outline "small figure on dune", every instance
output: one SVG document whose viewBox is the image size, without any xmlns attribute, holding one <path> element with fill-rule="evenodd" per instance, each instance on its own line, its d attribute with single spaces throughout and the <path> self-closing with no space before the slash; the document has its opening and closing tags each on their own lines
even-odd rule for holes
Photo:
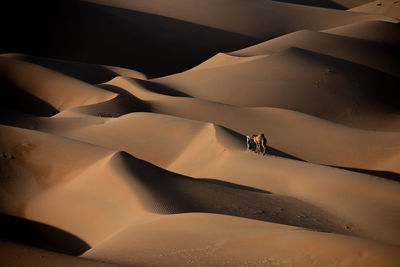
<svg viewBox="0 0 400 267">
<path fill-rule="evenodd" d="M 255 144 L 253 140 L 250 136 L 246 136 L 247 146 L 247 150 L 254 150 L 255 148 Z"/>
<path fill-rule="evenodd" d="M 264 155 L 266 154 L 267 142 L 267 141 L 263 133 L 259 134 L 261 135 L 252 135 L 252 137 L 248 136 L 246 136 L 247 142 L 247 149 L 250 150 L 254 151 L 254 149 L 256 153 L 261 153 L 261 148 L 262 146 L 263 154 Z"/>
<path fill-rule="evenodd" d="M 261 135 L 253 135 L 252 138 L 254 142 L 256 145 L 256 153 L 261 153 L 261 146 L 263 149 L 263 155 L 267 154 L 266 153 L 267 140 L 266 139 L 263 133 L 259 134 Z"/>
</svg>

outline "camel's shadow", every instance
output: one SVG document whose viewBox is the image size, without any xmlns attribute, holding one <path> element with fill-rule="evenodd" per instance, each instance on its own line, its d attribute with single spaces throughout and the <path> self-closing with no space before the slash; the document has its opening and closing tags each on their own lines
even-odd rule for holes
<svg viewBox="0 0 400 267">
<path fill-rule="evenodd" d="M 285 158 L 295 160 L 306 162 L 306 161 L 302 159 L 287 153 L 269 146 L 267 146 L 266 153 L 266 155 L 270 155 Z"/>
</svg>

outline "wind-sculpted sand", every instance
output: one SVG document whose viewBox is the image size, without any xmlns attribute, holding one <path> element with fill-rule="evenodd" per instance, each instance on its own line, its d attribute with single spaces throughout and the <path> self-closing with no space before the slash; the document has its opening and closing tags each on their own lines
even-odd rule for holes
<svg viewBox="0 0 400 267">
<path fill-rule="evenodd" d="M 246 0 L 167 1 L 161 0 L 115 1 L 111 0 L 63 1 L 28 3 L 23 9 L 13 2 L 4 5 L 6 13 L 17 16 L 21 23 L 9 26 L 2 34 L 0 50 L 0 110 L 0 265 L 9 266 L 320 266 L 398 266 L 400 262 L 400 51 L 400 30 L 398 22 L 397 1 L 370 2 L 366 1 Z M 265 134 L 267 147 L 264 155 L 247 149 L 246 136 Z"/>
</svg>

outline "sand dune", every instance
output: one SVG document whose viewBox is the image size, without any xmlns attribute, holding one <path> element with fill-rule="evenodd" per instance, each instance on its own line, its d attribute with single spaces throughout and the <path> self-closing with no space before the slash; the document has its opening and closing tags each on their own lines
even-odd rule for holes
<svg viewBox="0 0 400 267">
<path fill-rule="evenodd" d="M 51 70 L 30 63 L 24 62 L 1 56 L 0 58 L 1 78 L 3 93 L 5 97 L 10 96 L 11 103 L 8 98 L 3 98 L 2 103 L 4 105 L 18 106 L 24 112 L 47 116 L 53 115 L 59 111 L 71 107 L 96 103 L 111 99 L 117 95 L 101 89 Z M 24 106 L 20 101 L 21 98 L 29 103 Z M 76 94 L 82 95 L 82 98 L 75 97 Z M 20 80 L 19 75 L 25 76 Z"/>
<path fill-rule="evenodd" d="M 367 3 L 371 1 L 367 0 L 325 0 L 321 1 L 309 0 L 275 0 L 277 1 L 303 5 L 319 7 L 336 9 L 343 10 L 354 7 L 362 5 Z"/>
<path fill-rule="evenodd" d="M 398 78 L 383 73 L 351 62 L 302 49 L 292 48 L 266 57 L 259 57 L 237 64 L 233 64 L 207 69 L 196 69 L 153 80 L 159 83 L 194 97 L 233 105 L 259 107 L 276 107 L 294 110 L 351 126 L 356 126 L 369 129 L 372 121 L 384 121 L 391 118 L 397 123 L 396 111 L 399 105 L 391 100 L 399 94 L 397 88 Z M 308 70 L 304 75 L 299 75 L 299 65 Z M 384 84 L 380 91 L 372 89 Z M 297 97 L 286 97 L 288 95 Z"/>
<path fill-rule="evenodd" d="M 0 240 L 0 252 L 2 263 L 8 266 L 28 266 L 34 264 L 42 266 L 87 266 L 116 266 L 116 264 L 109 264 L 99 261 L 91 260 L 54 252 L 43 249 L 3 240 Z"/>
<path fill-rule="evenodd" d="M 0 52 L 16 52 L 60 59 L 131 68 L 152 77 L 157 77 L 185 70 L 198 64 L 217 53 L 240 49 L 290 32 L 303 29 L 320 30 L 358 22 L 378 19 L 393 22 L 398 21 L 389 17 L 326 9 L 275 2 L 267 0 L 259 1 L 235 0 L 201 1 L 163 1 L 158 0 L 122 1 L 96 1 L 86 2 L 75 0 L 63 0 L 56 3 L 25 3 L 25 8 L 21 10 L 19 4 L 8 2 L 4 10 L 21 18 L 21 23 L 4 32 L 4 47 Z M 142 51 L 151 51 L 151 53 L 142 53 Z M 3 23 L 7 24 L 6 18 Z"/>
<path fill-rule="evenodd" d="M 321 200 L 319 195 L 311 195 L 317 186 L 319 193 L 323 193 L 325 200 L 316 206 L 322 205 L 325 210 L 327 204 L 330 212 L 334 211 L 341 199 L 333 195 L 330 201 L 327 197 L 334 186 L 341 190 L 355 188 L 350 184 L 358 182 L 366 187 L 361 191 L 353 190 L 347 194 L 353 197 L 352 204 L 363 199 L 362 203 L 373 202 L 368 205 L 370 210 L 363 215 L 360 215 L 361 206 L 352 207 L 348 205 L 349 213 L 342 207 L 338 218 L 353 217 L 358 215 L 350 220 L 357 220 L 357 225 L 367 227 L 382 227 L 373 223 L 373 218 L 364 219 L 358 222 L 363 216 L 371 216 L 369 212 L 379 202 L 375 215 L 387 205 L 400 202 L 395 195 L 396 189 L 394 182 L 376 180 L 362 174 L 356 175 L 340 169 L 329 171 L 324 167 L 320 167 L 300 162 L 296 163 L 279 157 L 267 159 L 254 155 L 253 157 L 246 152 L 242 137 L 219 127 L 194 121 L 189 121 L 176 118 L 144 113 L 139 113 L 134 115 L 128 115 L 102 125 L 79 128 L 74 131 L 69 131 L 68 136 L 80 140 L 112 149 L 122 149 L 122 143 L 125 150 L 142 158 L 173 171 L 187 175 L 193 175 L 198 178 L 209 177 L 239 184 L 251 185 L 252 187 L 280 194 L 292 196 L 314 203 Z M 109 170 L 108 164 L 100 162 L 77 179 L 76 190 L 82 191 L 86 186 L 77 186 L 90 177 L 96 177 L 100 172 L 106 181 L 117 181 L 120 176 Z M 45 211 L 46 203 L 50 203 L 48 199 L 53 199 L 51 207 L 62 194 L 59 189 L 41 197 L 31 200 L 29 206 L 24 209 L 28 215 L 31 209 Z M 376 238 L 393 240 L 395 222 L 397 218 L 387 219 L 386 231 Z M 305 178 L 309 186 L 307 190 L 303 187 L 287 191 L 292 183 L 300 183 Z M 374 231 L 367 229 L 353 229 L 359 235 L 377 235 Z M 151 130 L 151 125 L 144 122 L 150 122 L 158 124 L 158 133 L 164 133 L 164 138 L 157 138 L 157 133 Z M 176 192 L 166 195 L 171 195 L 168 200 L 163 199 L 159 201 L 165 206 L 172 205 L 167 203 L 180 195 Z M 122 166 L 134 166 L 138 164 L 124 158 Z M 135 174 L 155 173 L 153 171 L 145 171 L 145 166 L 141 166 L 141 171 L 135 169 Z M 121 125 L 133 125 L 129 130 L 126 126 L 122 132 L 115 129 L 121 129 Z M 294 170 L 282 174 L 282 170 L 287 170 L 287 164 Z M 307 176 L 320 177 L 313 182 Z M 379 187 L 386 194 L 384 199 L 379 191 Z M 165 195 L 158 190 L 154 197 Z M 188 203 L 188 201 L 176 200 L 175 203 Z M 394 190 L 392 197 L 389 197 L 389 190 Z M 263 168 L 267 168 L 269 172 L 263 174 Z M 117 167 L 119 171 L 128 167 Z M 210 196 L 210 192 L 201 195 Z M 153 203 L 150 199 L 144 203 Z M 114 183 L 113 188 L 120 188 Z M 196 185 L 197 191 L 202 186 Z M 102 192 L 102 199 L 107 192 Z M 344 230 L 346 223 L 341 223 Z M 160 181 L 151 185 L 164 183 Z M 235 167 L 227 167 L 233 163 Z M 201 201 L 193 201 L 200 205 Z M 290 177 L 296 177 L 296 182 Z M 100 229 L 103 234 L 106 229 Z M 393 164 L 394 169 L 399 165 Z M 155 138 L 156 142 L 148 138 Z M 275 178 L 279 176 L 279 183 Z M 289 177 L 286 181 L 282 177 Z M 163 190 L 168 187 L 162 185 Z M 284 210 L 291 210 L 287 206 Z M 82 222 L 82 215 L 78 218 Z M 139 130 L 136 125 L 141 125 Z M 151 181 L 149 176 L 146 181 Z M 268 181 L 273 178 L 273 183 Z M 370 193 L 365 196 L 365 191 Z M 85 233 L 90 232 L 85 228 Z M 66 228 L 76 234 L 73 230 Z M 258 177 L 255 181 L 253 177 Z M 177 186 L 177 182 L 172 183 Z"/>
<path fill-rule="evenodd" d="M 200 3 L 193 0 L 180 0 L 166 3 L 160 0 L 138 1 L 86 0 L 88 2 L 126 9 L 133 10 L 180 20 L 245 35 L 265 39 L 277 34 L 281 35 L 285 33 L 294 31 L 301 25 L 302 28 L 318 29 L 328 28 L 338 24 L 347 24 L 359 21 L 369 20 L 374 19 L 366 14 L 360 14 L 335 10 L 323 9 L 308 6 L 292 5 L 271 1 L 262 0 L 258 2 L 242 0 L 221 0 L 215 1 L 207 0 Z M 277 14 L 283 14 L 292 18 L 290 22 L 282 23 L 285 19 Z M 162 2 L 165 8 L 158 8 Z M 393 22 L 393 19 L 381 17 Z M 239 15 L 241 20 L 236 19 Z M 211 3 L 213 8 L 209 8 Z M 191 8 L 196 5 L 196 9 Z"/>
<path fill-rule="evenodd" d="M 0 47 L 0 217 L 0 265 L 11 266 L 109 266 L 223 266 L 398 266 L 400 262 L 400 178 L 399 31 L 394 2 L 341 1 L 261 0 L 179 0 L 175 1 L 153 0 L 82 0 L 3 5 L 5 12 L 18 17 L 21 24 L 6 27 Z M 257 154 L 246 148 L 246 135 L 264 133 L 267 139 L 267 155 Z"/>
<path fill-rule="evenodd" d="M 393 148 L 398 147 L 395 140 L 398 139 L 398 133 L 390 133 L 378 131 L 367 131 L 346 127 L 299 113 L 277 108 L 244 108 L 196 99 L 188 98 L 179 98 L 152 93 L 147 91 L 128 80 L 115 79 L 111 83 L 123 86 L 148 103 L 153 111 L 201 121 L 209 121 L 227 127 L 245 135 L 255 132 L 268 132 L 270 146 L 307 161 L 331 165 L 365 168 L 369 169 L 379 165 L 378 162 L 386 162 L 386 155 L 389 158 L 396 157 L 399 151 Z M 371 149 L 375 146 L 380 147 L 393 147 L 392 154 L 385 152 L 379 156 L 378 149 Z M 118 119 L 122 121 L 135 120 L 133 116 Z M 332 151 L 332 147 L 340 147 L 336 154 Z M 389 168 L 397 172 L 396 163 Z M 169 132 L 172 128 L 164 129 Z M 128 123 L 132 126 L 137 123 Z M 325 139 L 331 140 L 328 144 Z M 351 145 L 348 140 L 352 138 Z M 212 119 L 208 114 L 213 114 Z M 107 127 L 99 126 L 98 129 Z M 361 152 L 356 157 L 355 153 Z M 291 134 L 296 131 L 296 135 Z M 388 145 L 383 145 L 383 141 Z M 324 154 L 322 158 L 320 153 Z M 358 163 L 355 159 L 359 159 Z M 373 153 L 367 151 L 374 151 Z"/>
<path fill-rule="evenodd" d="M 3 54 L 2 56 L 15 59 L 21 61 L 27 62 L 42 66 L 46 68 L 51 69 L 69 76 L 83 81 L 92 84 L 96 84 L 109 81 L 111 79 L 118 76 L 123 76 L 142 79 L 146 79 L 145 75 L 136 71 L 129 69 L 112 66 L 103 66 L 92 64 L 86 64 L 86 63 L 61 60 L 40 57 L 36 57 L 29 55 L 20 54 L 14 53 L 15 54 L 9 53 L 7 54 Z"/>
<path fill-rule="evenodd" d="M 388 0 L 385 0 L 381 1 L 373 1 L 350 9 L 351 11 L 358 12 L 377 14 L 381 14 L 387 16 L 399 19 L 400 17 L 400 3 L 395 0 L 394 1 Z"/>
<path fill-rule="evenodd" d="M 87 252 L 84 257 L 96 259 L 109 260 L 120 264 L 153 265 L 164 265 L 168 266 L 197 264 L 204 265 L 249 265 L 247 264 L 290 266 L 290 264 L 299 266 L 304 265 L 342 264 L 352 266 L 371 266 L 378 265 L 383 262 L 388 266 L 395 266 L 398 262 L 398 248 L 370 243 L 362 240 L 329 234 L 324 234 L 306 231 L 296 228 L 273 224 L 247 220 L 239 218 L 205 214 L 183 214 L 172 216 L 166 216 L 145 224 L 134 225 L 121 231 L 103 243 Z M 161 244 L 158 248 L 154 249 L 154 243 Z M 361 252 L 362 256 L 358 256 Z"/>
<path fill-rule="evenodd" d="M 399 45 L 400 43 L 399 30 L 400 32 L 400 25 L 397 23 L 390 23 L 382 21 L 368 21 L 366 22 L 356 23 L 352 24 L 329 29 L 322 32 L 324 32 L 350 37 L 361 39 L 368 40 L 380 43 L 395 45 Z"/>
<path fill-rule="evenodd" d="M 398 77 L 400 74 L 398 70 L 400 67 L 398 53 L 395 47 L 389 46 L 375 42 L 361 40 L 358 38 L 351 38 L 306 30 L 292 33 L 263 43 L 237 51 L 229 54 L 236 56 L 251 56 L 267 54 L 268 55 L 285 50 L 291 47 L 295 47 L 334 57 L 355 63 L 381 71 Z M 397 36 L 398 32 L 392 36 Z"/>
</svg>

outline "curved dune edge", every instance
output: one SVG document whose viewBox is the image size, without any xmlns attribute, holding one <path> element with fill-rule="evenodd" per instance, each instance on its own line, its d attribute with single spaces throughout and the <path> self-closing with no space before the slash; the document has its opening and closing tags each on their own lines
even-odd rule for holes
<svg viewBox="0 0 400 267">
<path fill-rule="evenodd" d="M 267 54 L 269 55 L 280 52 L 292 47 L 295 47 L 352 62 L 387 73 L 394 76 L 399 76 L 398 67 L 399 67 L 397 57 L 393 58 L 395 47 L 370 40 L 359 38 L 354 38 L 342 35 L 330 34 L 333 30 L 327 30 L 323 32 L 319 32 L 307 30 L 300 31 L 291 33 L 238 51 L 231 52 L 230 55 L 237 56 L 254 56 Z M 391 24 L 385 24 L 385 27 L 390 29 Z M 379 36 L 379 40 L 385 39 Z M 342 49 L 336 49 L 340 45 Z M 368 27 L 371 28 L 371 23 Z M 397 35 L 394 33 L 391 35 Z"/>
<path fill-rule="evenodd" d="M 398 266 L 400 261 L 400 104 L 399 25 L 394 2 L 386 1 L 366 3 L 362 0 L 303 1 L 193 0 L 118 0 L 62 0 L 55 2 L 26 3 L 23 9 L 16 3 L 4 3 L 4 13 L 16 16 L 21 23 L 12 25 L 6 20 L 0 52 L 0 239 L 0 265 L 87 266 L 184 266 L 188 265 L 233 266 Z M 246 135 L 265 133 L 268 148 L 264 156 L 246 149 Z"/>
<path fill-rule="evenodd" d="M 250 263 L 263 265 L 274 264 L 285 266 L 307 264 L 305 265 L 342 264 L 357 266 L 371 266 L 382 264 L 389 266 L 395 266 L 399 259 L 397 247 L 390 247 L 352 238 L 306 231 L 296 228 L 267 223 L 263 223 L 225 216 L 204 214 L 181 214 L 183 215 L 166 216 L 148 222 L 144 224 L 134 225 L 123 230 L 84 254 L 84 258 L 99 259 L 119 264 L 156 265 L 160 264 L 169 266 L 197 264 L 208 264 L 229 265 L 234 264 L 245 265 Z M 161 244 L 158 248 L 154 249 L 154 243 Z"/>
<path fill-rule="evenodd" d="M 400 44 L 400 38 L 397 33 L 399 32 L 400 24 L 398 23 L 392 23 L 380 21 L 368 21 L 366 22 L 361 22 L 329 29 L 322 31 L 325 32 L 345 36 L 367 40 L 379 42 L 396 45 Z"/>
<path fill-rule="evenodd" d="M 84 62 L 76 62 L 64 60 L 59 60 L 50 58 L 38 57 L 30 55 L 25 54 L 13 53 L 6 53 L 1 55 L 1 56 L 38 65 L 59 72 L 87 83 L 94 84 L 105 82 L 109 80 L 118 76 L 124 76 L 134 78 L 142 79 L 146 79 L 145 75 L 137 71 L 120 67 L 101 65 L 82 63 Z"/>
</svg>

